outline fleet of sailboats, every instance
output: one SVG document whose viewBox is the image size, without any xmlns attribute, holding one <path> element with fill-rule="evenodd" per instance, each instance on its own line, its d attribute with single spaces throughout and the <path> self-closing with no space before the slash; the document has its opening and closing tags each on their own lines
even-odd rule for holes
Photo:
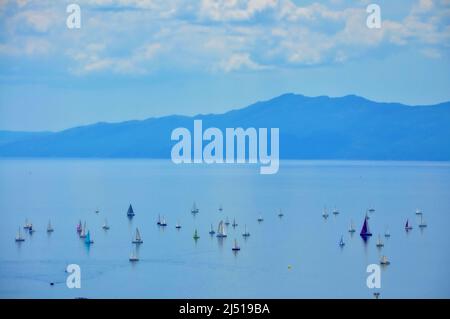
<svg viewBox="0 0 450 319">
<path fill-rule="evenodd" d="M 83 224 L 81 220 L 77 223 L 76 230 L 80 238 L 84 239 L 85 245 L 90 245 L 94 243 L 91 237 L 91 232 L 87 229 L 86 220 Z M 230 224 L 227 216 L 225 222 L 222 220 L 218 223 L 217 233 L 214 228 L 212 223 L 209 233 L 211 235 L 216 235 L 217 238 L 223 238 L 227 237 L 225 226 Z M 359 235 L 365 240 L 372 235 L 368 224 L 369 216 L 367 212 L 374 212 L 374 209 L 370 209 L 365 213 L 364 221 Z M 134 244 L 142 244 L 143 240 L 138 228 L 136 228 L 135 235 L 131 242 Z M 420 222 L 418 226 L 421 228 L 427 227 L 422 211 L 417 208 L 416 215 L 420 216 Z M 33 224 L 26 219 L 23 228 L 31 233 L 34 232 Z M 21 227 L 19 227 L 15 239 L 16 243 L 25 241 L 21 231 Z M 379 233 L 376 242 L 376 247 L 381 248 L 385 246 Z M 129 260 L 131 262 L 140 261 L 135 250 L 131 254 Z M 390 263 L 387 256 L 383 255 L 380 260 L 380 265 L 389 265 Z M 158 215 L 158 220 L 157 224 L 160 226 L 167 226 L 165 218 Z M 356 232 L 353 221 L 351 219 L 348 231 L 351 235 Z M 131 204 L 130 203 L 127 213 L 127 217 L 133 217 L 135 214 Z M 236 238 L 231 249 L 236 252 L 241 249 L 237 242 Z M 409 232 L 413 228 L 408 218 L 405 225 L 405 230 Z M 247 225 L 245 225 L 242 235 L 245 238 L 251 236 L 247 229 Z M 47 233 L 55 231 L 49 219 L 47 226 Z M 190 213 L 197 214 L 199 211 L 195 202 L 194 203 Z M 341 235 L 339 242 L 340 247 L 345 247 L 344 237 Z M 102 228 L 109 231 L 109 226 L 106 217 Z M 193 239 L 197 241 L 200 237 L 197 229 L 195 229 Z M 329 215 L 325 206 L 322 216 L 326 219 Z M 383 237 L 390 238 L 390 233 L 387 227 Z M 339 212 L 335 206 L 333 213 L 338 216 Z M 264 220 L 261 214 L 256 221 L 260 222 Z M 232 226 L 237 227 L 238 225 L 234 217 Z M 279 208 L 278 217 L 285 216 Z M 180 229 L 181 225 L 178 221 L 175 228 Z M 222 206 L 221 204 L 218 211 L 222 211 Z"/>
</svg>

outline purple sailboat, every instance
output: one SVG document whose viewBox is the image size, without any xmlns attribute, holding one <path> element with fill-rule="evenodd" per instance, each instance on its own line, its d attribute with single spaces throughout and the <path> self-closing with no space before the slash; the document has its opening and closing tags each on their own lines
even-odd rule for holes
<svg viewBox="0 0 450 319">
<path fill-rule="evenodd" d="M 360 234 L 360 235 L 363 239 L 367 239 L 367 237 L 373 236 L 369 229 L 368 220 L 368 219 L 366 214 L 364 221 Z"/>
</svg>

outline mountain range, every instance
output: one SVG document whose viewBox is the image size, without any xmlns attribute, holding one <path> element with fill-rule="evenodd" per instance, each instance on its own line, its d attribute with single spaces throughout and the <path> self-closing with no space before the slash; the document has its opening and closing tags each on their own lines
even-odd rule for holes
<svg viewBox="0 0 450 319">
<path fill-rule="evenodd" d="M 333 98 L 325 96 L 311 97 L 295 94 L 285 94 L 270 100 L 258 102 L 247 107 L 230 111 L 222 114 L 210 114 L 191 116 L 182 116 L 176 115 L 115 123 L 100 123 L 72 128 L 57 132 L 22 132 L 0 131 L 0 157 L 105 158 L 170 158 L 170 151 L 175 142 L 170 140 L 172 129 L 179 127 L 193 128 L 193 119 L 201 119 L 204 127 L 232 128 L 241 127 L 269 128 L 276 127 L 280 128 L 280 157 L 284 159 L 349 159 L 372 160 L 450 160 L 450 102 L 424 106 L 411 106 L 398 103 L 379 103 L 354 95 Z"/>
</svg>

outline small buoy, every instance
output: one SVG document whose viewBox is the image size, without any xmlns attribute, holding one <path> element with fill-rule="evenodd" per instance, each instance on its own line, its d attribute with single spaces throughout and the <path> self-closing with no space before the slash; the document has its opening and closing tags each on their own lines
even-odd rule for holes
<svg viewBox="0 0 450 319">
<path fill-rule="evenodd" d="M 54 282 L 51 282 L 50 285 L 53 286 L 54 284 Z"/>
</svg>

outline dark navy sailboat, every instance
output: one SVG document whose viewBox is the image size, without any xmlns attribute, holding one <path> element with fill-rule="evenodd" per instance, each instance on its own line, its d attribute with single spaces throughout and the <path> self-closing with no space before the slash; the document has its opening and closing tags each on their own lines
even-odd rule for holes
<svg viewBox="0 0 450 319">
<path fill-rule="evenodd" d="M 130 204 L 127 212 L 127 216 L 130 218 L 134 217 L 135 215 L 134 211 L 133 210 L 132 205 Z"/>
<path fill-rule="evenodd" d="M 365 241 L 368 237 L 372 236 L 372 234 L 369 229 L 368 221 L 368 217 L 366 214 L 364 221 L 360 234 L 360 235 Z"/>
</svg>

